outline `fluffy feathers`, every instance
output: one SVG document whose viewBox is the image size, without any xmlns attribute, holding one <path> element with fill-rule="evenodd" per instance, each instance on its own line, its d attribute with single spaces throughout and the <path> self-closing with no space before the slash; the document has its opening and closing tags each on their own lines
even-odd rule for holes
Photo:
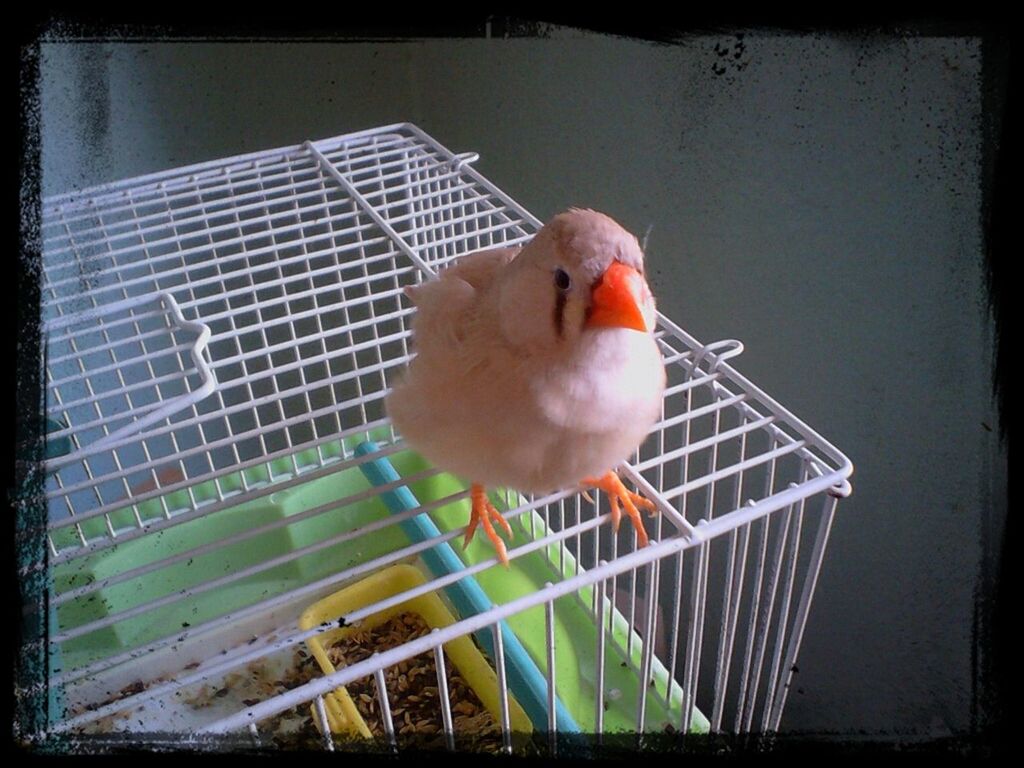
<svg viewBox="0 0 1024 768">
<path fill-rule="evenodd" d="M 658 418 L 665 379 L 662 357 L 652 336 L 655 303 L 641 276 L 637 301 L 649 331 L 610 327 L 587 327 L 594 288 L 615 261 L 643 274 L 643 255 L 636 239 L 607 216 L 593 211 L 573 209 L 554 218 L 522 249 L 494 249 L 468 255 L 429 282 L 406 291 L 418 310 L 412 324 L 417 355 L 386 401 L 389 414 L 406 440 L 432 463 L 471 482 L 539 493 L 567 487 L 616 467 L 635 450 Z"/>
</svg>

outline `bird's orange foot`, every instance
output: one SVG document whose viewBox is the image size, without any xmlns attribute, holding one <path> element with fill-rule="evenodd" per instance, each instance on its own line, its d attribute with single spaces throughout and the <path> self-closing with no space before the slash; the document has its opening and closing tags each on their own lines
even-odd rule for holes
<svg viewBox="0 0 1024 768">
<path fill-rule="evenodd" d="M 650 513 L 656 509 L 655 504 L 648 499 L 627 489 L 615 472 L 610 471 L 599 478 L 585 478 L 581 484 L 604 491 L 608 496 L 611 509 L 611 514 L 614 530 L 618 531 L 622 514 L 620 503 L 633 523 L 636 532 L 638 547 L 647 546 L 648 538 L 642 522 L 638 507 L 646 508 Z"/>
<path fill-rule="evenodd" d="M 471 484 L 471 491 L 472 508 L 470 521 L 465 533 L 463 549 L 471 542 L 478 524 L 482 524 L 484 531 L 495 547 L 499 560 L 508 568 L 509 561 L 505 544 L 495 530 L 492 520 L 496 520 L 504 529 L 510 538 L 513 536 L 510 525 L 490 502 L 482 485 L 478 484 Z"/>
</svg>

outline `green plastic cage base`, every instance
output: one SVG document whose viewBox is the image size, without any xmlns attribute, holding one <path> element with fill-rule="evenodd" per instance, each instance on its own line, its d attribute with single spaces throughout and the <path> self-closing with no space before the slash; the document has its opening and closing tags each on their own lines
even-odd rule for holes
<svg viewBox="0 0 1024 768">
<path fill-rule="evenodd" d="M 597 629 L 587 605 L 594 603 L 593 585 L 580 589 L 577 597 L 570 594 L 554 601 L 557 693 L 583 731 L 592 733 L 596 728 L 596 691 Z M 611 635 L 622 648 L 632 648 L 627 665 L 609 644 L 605 646 L 604 683 L 606 691 L 619 691 L 618 697 L 605 699 L 604 732 L 634 732 L 642 648 L 642 641 L 606 596 L 602 615 L 611 617 Z M 483 590 L 498 605 L 537 592 L 547 583 L 576 576 L 576 559 L 562 543 L 548 545 L 548 558 L 538 550 L 517 557 L 506 567 L 488 568 L 474 575 Z M 663 724 L 677 725 L 681 721 L 683 691 L 656 657 L 652 657 L 651 676 L 654 682 L 647 703 L 645 722 L 648 730 L 660 730 Z M 537 605 L 505 619 L 541 669 L 546 669 L 547 659 L 544 606 Z M 442 473 L 408 484 L 411 491 L 423 505 L 465 490 L 466 484 L 449 474 Z M 470 501 L 462 500 L 435 509 L 429 514 L 442 532 L 465 528 L 469 520 Z M 531 542 L 533 529 L 539 539 L 550 534 L 542 518 L 532 509 L 517 518 L 509 545 L 510 549 Z M 493 545 L 484 537 L 478 535 L 467 548 L 455 547 L 468 566 L 494 557 Z M 403 451 L 388 458 L 402 476 L 410 476 L 431 466 L 413 451 Z M 507 505 L 503 493 L 494 494 L 491 501 L 503 512 L 527 502 L 516 492 L 509 492 Z M 691 719 L 691 732 L 707 733 L 711 723 L 694 707 Z M 561 565 L 562 573 L 553 570 L 552 563 Z M 664 702 L 670 685 L 669 707 Z"/>
<path fill-rule="evenodd" d="M 318 543 L 388 517 L 390 512 L 356 466 L 200 517 L 56 566 L 52 571 L 55 595 L 170 557 L 177 561 L 131 580 L 107 586 L 57 607 L 56 617 L 63 632 L 161 598 L 168 598 L 168 603 L 61 643 L 60 654 L 64 668 L 76 668 L 160 639 L 177 630 L 195 626 L 410 545 L 398 524 L 322 548 Z M 593 603 L 593 586 L 554 601 L 557 693 L 584 731 L 595 731 L 596 705 L 595 679 L 597 630 L 587 606 Z M 610 643 L 606 646 L 604 689 L 619 696 L 605 696 L 604 731 L 634 732 L 642 642 L 606 596 L 603 615 L 611 617 L 611 635 L 619 646 L 633 649 L 628 660 L 621 658 Z M 499 605 L 542 589 L 545 583 L 575 576 L 576 558 L 561 543 L 547 547 L 551 562 L 538 550 L 514 559 L 509 567 L 488 568 L 474 577 L 493 602 Z M 342 458 L 342 446 L 336 442 L 219 479 L 222 495 L 294 476 L 296 467 L 320 465 L 323 457 Z M 644 730 L 657 731 L 681 721 L 682 691 L 654 657 Z M 177 510 L 217 498 L 217 486 L 211 480 L 137 505 L 143 523 L 165 518 L 163 509 Z M 542 604 L 508 617 L 507 621 L 540 669 L 546 669 L 545 620 Z M 467 484 L 443 472 L 407 485 L 421 503 L 426 504 L 465 490 Z M 443 533 L 467 526 L 470 502 L 466 499 L 439 508 L 429 514 Z M 531 541 L 530 526 L 540 538 L 549 534 L 542 518 L 531 509 L 513 527 L 512 547 Z M 388 457 L 402 477 L 430 468 L 423 458 L 406 449 Z M 476 537 L 467 549 L 454 548 L 469 566 L 493 557 L 493 547 L 484 537 Z M 193 556 L 182 554 L 196 548 L 265 525 L 277 526 L 236 543 Z M 231 574 L 277 559 L 283 563 L 227 584 Z M 110 513 L 115 528 L 136 522 L 131 507 Z M 694 707 L 690 731 L 707 733 L 709 721 Z M 99 518 L 80 524 L 88 539 L 106 530 Z M 212 584 L 191 599 L 170 600 L 176 592 Z M 368 436 L 381 443 L 390 438 L 386 429 Z M 366 492 L 365 500 L 340 505 L 343 499 Z M 293 522 L 288 520 L 320 507 L 325 511 Z M 366 436 L 347 440 L 345 456 Z M 304 547 L 314 548 L 296 559 L 284 559 Z M 524 503 L 518 494 L 508 494 L 512 505 Z M 500 495 L 494 500 L 499 509 L 508 509 Z M 562 564 L 560 575 L 550 563 Z"/>
</svg>

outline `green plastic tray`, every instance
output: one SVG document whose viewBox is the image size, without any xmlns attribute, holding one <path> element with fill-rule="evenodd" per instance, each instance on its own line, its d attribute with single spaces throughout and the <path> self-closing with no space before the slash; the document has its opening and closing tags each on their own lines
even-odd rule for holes
<svg viewBox="0 0 1024 768">
<path fill-rule="evenodd" d="M 279 526 L 242 541 L 178 561 L 131 580 L 101 588 L 87 598 L 70 601 L 56 610 L 60 629 L 67 630 L 175 593 L 228 579 L 230 575 L 387 517 L 390 512 L 375 493 L 356 503 L 332 505 L 372 487 L 357 466 L 289 488 L 257 500 L 236 505 L 55 567 L 52 580 L 56 594 L 170 557 L 241 532 L 276 522 Z M 409 545 L 399 526 L 387 526 L 377 531 L 307 553 L 299 558 L 145 612 L 61 643 L 62 665 L 77 667 L 166 636 L 171 632 L 204 622 Z M 572 594 L 555 601 L 556 681 L 558 695 L 584 731 L 595 730 L 596 625 L 585 606 L 593 603 L 592 587 L 581 589 L 579 601 Z M 575 559 L 555 544 L 548 549 L 552 563 L 563 561 L 564 574 L 558 574 L 540 550 L 515 559 L 510 566 L 485 569 L 475 577 L 494 603 L 503 604 L 575 574 Z M 604 722 L 606 732 L 635 731 L 635 709 L 639 693 L 640 641 L 634 633 L 630 663 L 625 666 L 610 644 L 606 646 L 604 690 L 620 692 L 614 700 L 606 696 Z M 657 730 L 663 722 L 679 723 L 682 690 L 655 659 L 647 708 L 646 730 Z M 547 668 L 543 606 L 539 605 L 506 619 L 540 669 Z M 467 486 L 453 476 L 441 473 L 408 485 L 424 505 L 461 491 Z M 433 510 L 431 516 L 442 532 L 465 528 L 469 515 L 468 499 Z M 249 487 L 294 472 L 291 458 L 244 471 Z M 538 538 L 549 534 L 541 517 L 531 510 L 513 525 L 513 548 L 529 541 L 531 522 Z M 494 556 L 487 538 L 478 535 L 466 550 L 461 549 L 461 536 L 453 541 L 456 550 L 470 566 Z M 412 451 L 401 451 L 388 458 L 402 477 L 428 469 L 426 462 Z M 625 648 L 631 629 L 606 598 L 604 616 L 612 612 L 612 636 Z M 157 498 L 138 506 L 142 523 L 164 518 L 163 506 Z M 171 510 L 191 507 L 188 490 L 168 494 L 164 500 Z M 215 485 L 210 481 L 188 489 L 197 500 L 215 498 Z M 114 527 L 132 522 L 135 513 L 128 508 L 110 513 Z M 709 722 L 695 709 L 691 730 L 706 733 Z M 82 524 L 87 537 L 98 535 L 104 523 L 97 519 Z M 221 489 L 242 488 L 241 473 L 221 480 Z M 319 461 L 315 452 L 305 451 L 293 457 L 299 465 Z M 293 522 L 287 520 L 318 507 L 328 507 L 326 512 Z M 522 503 L 520 497 L 510 493 L 511 504 Z M 345 444 L 349 452 L 361 438 Z M 670 686 L 670 707 L 663 705 Z M 320 456 L 333 450 L 322 445 Z"/>
<path fill-rule="evenodd" d="M 591 613 L 584 606 L 593 603 L 593 587 L 586 587 L 579 591 L 580 601 L 570 594 L 555 601 L 556 688 L 560 698 L 584 732 L 595 731 L 596 691 L 597 630 Z M 496 603 L 506 603 L 542 589 L 545 584 L 576 575 L 575 557 L 559 545 L 548 546 L 550 561 L 538 550 L 513 559 L 508 568 L 488 568 L 475 576 L 484 592 Z M 634 632 L 630 665 L 623 667 L 621 657 L 607 644 L 604 668 L 605 691 L 619 690 L 619 696 L 613 700 L 605 698 L 604 731 L 635 731 L 635 708 L 639 697 L 638 674 L 641 664 L 641 640 Z M 652 665 L 653 686 L 647 702 L 646 721 L 648 730 L 663 720 L 675 725 L 681 720 L 682 688 L 670 682 L 667 670 L 655 659 Z M 542 671 L 548 665 L 543 604 L 508 617 L 507 621 Z M 441 473 L 408 485 L 422 505 L 441 499 L 467 487 L 454 476 Z M 443 532 L 464 528 L 468 524 L 470 503 L 464 500 L 435 509 L 430 515 Z M 531 527 L 538 539 L 550 534 L 542 518 L 532 510 L 519 517 L 523 525 L 514 524 L 510 549 L 532 541 Z M 494 557 L 493 546 L 479 534 L 464 551 L 458 537 L 456 550 L 470 566 Z M 417 454 L 406 450 L 388 458 L 402 476 L 409 476 L 430 466 Z M 605 597 L 604 617 L 612 613 L 612 635 L 624 649 L 631 631 L 626 620 Z M 710 724 L 695 707 L 691 720 L 691 731 L 707 733 Z M 511 509 L 503 503 L 503 493 L 491 499 L 501 511 Z M 518 494 L 508 493 L 513 508 L 526 502 Z M 671 684 L 670 708 L 664 705 L 666 689 Z M 562 575 L 552 568 L 552 563 L 563 565 Z"/>
</svg>

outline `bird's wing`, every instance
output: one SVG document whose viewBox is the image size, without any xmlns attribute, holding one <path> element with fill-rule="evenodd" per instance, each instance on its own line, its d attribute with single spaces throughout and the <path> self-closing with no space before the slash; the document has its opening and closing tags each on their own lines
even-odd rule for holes
<svg viewBox="0 0 1024 768">
<path fill-rule="evenodd" d="M 498 272 L 517 255 L 519 248 L 503 248 L 477 252 L 469 255 L 442 271 L 437 278 L 416 286 L 406 288 L 405 293 L 418 309 L 414 324 L 414 334 L 420 353 L 444 349 L 446 356 L 457 352 L 473 325 L 471 308 L 479 294 L 485 291 L 493 282 Z"/>
<path fill-rule="evenodd" d="M 485 366 L 495 352 L 494 343 L 480 343 L 485 339 L 493 340 L 492 315 L 480 299 L 495 281 L 498 271 L 514 258 L 519 249 L 496 249 L 471 254 L 440 273 L 437 278 L 406 289 L 405 293 L 417 309 L 412 321 L 413 342 L 416 355 L 394 385 L 387 402 L 388 412 L 405 437 L 424 450 L 432 445 L 443 456 L 446 450 L 436 446 L 451 435 L 450 423 L 465 423 L 464 389 L 472 379 L 472 373 Z M 465 450 L 466 444 L 459 444 L 457 450 Z"/>
</svg>

